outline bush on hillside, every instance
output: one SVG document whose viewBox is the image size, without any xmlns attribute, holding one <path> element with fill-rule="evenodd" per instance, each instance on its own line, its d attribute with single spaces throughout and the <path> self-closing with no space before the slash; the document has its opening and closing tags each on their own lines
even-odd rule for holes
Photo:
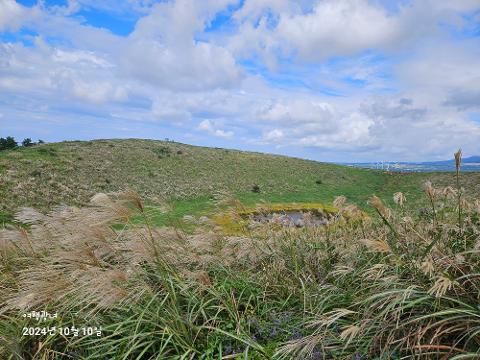
<svg viewBox="0 0 480 360">
<path fill-rule="evenodd" d="M 5 137 L 7 138 L 0 138 L 0 151 L 2 150 L 6 150 L 15 149 L 18 145 L 14 138 L 10 136 Z"/>
<path fill-rule="evenodd" d="M 260 193 L 261 191 L 260 186 L 256 184 L 254 184 L 251 189 L 252 192 L 256 193 Z"/>
<path fill-rule="evenodd" d="M 169 147 L 165 146 L 161 146 L 152 150 L 156 153 L 158 158 L 161 159 L 167 157 L 169 157 L 171 154 L 171 150 Z"/>
<path fill-rule="evenodd" d="M 18 147 L 18 144 L 14 138 L 15 137 L 8 136 L 5 138 L 0 138 L 0 151 L 3 150 L 9 150 L 14 149 Z M 37 144 L 31 140 L 33 139 L 29 138 L 26 138 L 22 141 L 21 146 L 24 147 L 30 147 L 35 145 Z M 44 144 L 44 140 L 38 140 L 38 144 Z"/>
<path fill-rule="evenodd" d="M 31 139 L 32 138 L 25 138 L 22 142 L 22 146 L 25 147 L 29 147 L 35 145 L 34 141 L 33 143 Z"/>
</svg>

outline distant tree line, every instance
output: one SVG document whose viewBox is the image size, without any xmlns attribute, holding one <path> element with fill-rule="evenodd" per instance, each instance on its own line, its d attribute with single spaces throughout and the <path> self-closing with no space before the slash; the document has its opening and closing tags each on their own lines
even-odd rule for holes
<svg viewBox="0 0 480 360">
<path fill-rule="evenodd" d="M 19 148 L 19 146 L 16 140 L 11 136 L 7 136 L 6 138 L 0 137 L 0 151 Z M 37 144 L 30 139 L 32 138 L 25 138 L 21 143 L 21 147 L 28 147 L 33 146 L 38 144 L 42 144 L 45 142 L 42 140 L 38 140 Z"/>
</svg>

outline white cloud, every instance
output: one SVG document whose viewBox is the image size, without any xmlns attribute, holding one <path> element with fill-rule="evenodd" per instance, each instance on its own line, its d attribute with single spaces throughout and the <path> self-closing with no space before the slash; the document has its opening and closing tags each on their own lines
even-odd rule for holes
<svg viewBox="0 0 480 360">
<path fill-rule="evenodd" d="M 429 45 L 414 53 L 405 61 L 396 66 L 396 71 L 404 86 L 415 90 L 418 96 L 436 98 L 439 103 L 445 100 L 453 92 L 459 91 L 466 92 L 473 92 L 478 91 L 480 78 L 480 68 L 479 64 L 480 54 L 480 39 L 467 40 L 460 43 L 447 42 L 443 41 L 442 46 Z"/>
<path fill-rule="evenodd" d="M 249 1 L 236 15 L 237 20 L 242 24 L 238 34 L 232 38 L 229 45 L 232 50 L 241 56 L 248 56 L 252 51 L 258 54 L 269 67 L 274 69 L 276 65 L 276 54 L 280 53 L 284 56 L 294 56 L 301 60 L 310 62 L 328 59 L 332 56 L 352 55 L 368 49 L 390 47 L 405 35 L 407 28 L 403 26 L 402 17 L 388 14 L 385 9 L 366 0 L 349 0 L 343 1 L 326 0 L 313 2 L 308 6 L 282 1 L 275 5 L 270 1 L 262 1 L 254 5 Z"/>
<path fill-rule="evenodd" d="M 267 142 L 278 142 L 284 138 L 284 132 L 280 129 L 275 129 L 268 131 L 263 137 L 263 139 Z"/>
<path fill-rule="evenodd" d="M 212 135 L 219 137 L 226 138 L 230 138 L 234 135 L 234 131 L 227 131 L 220 129 L 216 128 L 216 124 L 212 121 L 208 119 L 204 119 L 198 126 L 198 130 L 205 131 Z"/>
<path fill-rule="evenodd" d="M 239 83 L 240 72 L 235 63 L 234 59 L 227 50 L 207 43 L 197 43 L 187 47 L 178 48 L 167 47 L 161 43 L 153 40 L 133 41 L 128 47 L 125 55 L 120 62 L 121 71 L 127 75 L 163 88 L 181 91 L 198 91 L 219 88 L 229 88 Z"/>
<path fill-rule="evenodd" d="M 113 67 L 113 64 L 102 58 L 98 56 L 92 51 L 76 51 L 74 50 L 66 51 L 58 48 L 53 50 L 52 60 L 56 62 L 61 63 L 72 64 L 80 66 L 84 65 L 89 66 L 93 65 L 98 67 L 105 68 Z"/>
<path fill-rule="evenodd" d="M 152 107 L 152 112 L 155 118 L 166 121 L 182 124 L 191 119 L 191 113 L 187 109 L 183 108 L 180 104 L 176 103 L 170 99 L 163 99 L 159 98 L 154 101 Z"/>
<path fill-rule="evenodd" d="M 79 1 L 75 0 L 67 0 L 67 4 L 62 6 L 63 5 L 54 5 L 50 7 L 49 6 L 49 10 L 54 13 L 59 15 L 68 16 L 74 14 L 80 10 L 81 8 Z"/>
<path fill-rule="evenodd" d="M 21 24 L 25 11 L 24 7 L 20 5 L 14 0 L 0 0 L 0 32 L 6 30 L 14 30 L 18 29 Z"/>
<path fill-rule="evenodd" d="M 209 42 L 194 40 L 195 33 L 203 31 L 213 14 L 225 7 L 230 2 L 222 0 L 199 2 L 180 0 L 175 2 L 157 4 L 148 15 L 139 20 L 133 33 L 129 36 L 120 62 L 121 70 L 128 75 L 164 88 L 183 91 L 198 91 L 217 88 L 227 88 L 238 84 L 241 73 L 232 54 L 226 49 Z"/>
<path fill-rule="evenodd" d="M 96 105 L 111 101 L 124 101 L 128 98 L 127 89 L 116 80 L 111 72 L 101 70 L 113 67 L 107 61 L 92 53 L 74 50 L 69 51 L 56 49 L 46 44 L 41 38 L 36 38 L 36 47 L 26 47 L 20 44 L 0 44 L 0 72 L 2 76 L 0 80 L 0 88 L 17 93 L 31 93 L 52 99 L 72 100 L 86 101 Z"/>
<path fill-rule="evenodd" d="M 285 102 L 279 102 L 262 109 L 258 114 L 258 119 L 266 120 L 280 124 L 291 126 L 310 124 L 317 125 L 318 129 L 327 132 L 335 131 L 336 127 L 335 116 L 333 107 L 329 104 L 324 102 L 312 101 L 305 100 L 297 100 Z"/>
<path fill-rule="evenodd" d="M 265 121 L 270 129 L 265 132 L 262 140 L 271 143 L 294 145 L 298 144 L 311 147 L 352 149 L 356 147 L 364 147 L 371 144 L 370 128 L 374 123 L 369 117 L 359 113 L 354 109 L 340 111 L 332 103 L 320 102 L 302 99 L 295 100 L 285 100 L 260 110 L 259 118 Z"/>
<path fill-rule="evenodd" d="M 299 56 L 308 60 L 325 59 L 331 56 L 348 55 L 374 47 L 382 47 L 396 40 L 400 33 L 401 27 L 398 17 L 389 16 L 384 9 L 374 6 L 363 0 L 341 1 L 325 0 L 327 1 L 318 2 L 311 13 L 289 16 L 281 16 L 275 35 L 284 40 L 291 51 L 298 52 Z"/>
<path fill-rule="evenodd" d="M 73 95 L 79 99 L 88 101 L 94 104 L 101 104 L 109 100 L 116 101 L 124 101 L 128 99 L 127 91 L 121 87 L 116 87 L 112 86 L 109 82 L 86 82 L 80 79 L 76 78 L 71 78 L 69 86 L 71 89 Z"/>
<path fill-rule="evenodd" d="M 450 157 L 454 149 L 461 147 L 468 153 L 473 154 L 479 151 L 475 138 L 480 137 L 480 127 L 476 124 L 471 122 L 466 115 L 451 109 L 431 107 L 427 109 L 419 106 L 413 101 L 401 96 L 374 100 L 362 106 L 360 110 L 363 115 L 368 117 L 374 122 L 370 129 L 370 135 L 373 139 L 372 144 L 376 149 L 376 151 L 393 160 L 414 160 L 437 157 Z"/>
<path fill-rule="evenodd" d="M 276 69 L 279 54 L 285 57 L 292 56 L 299 60 L 309 62 L 323 61 L 332 57 L 355 55 L 373 49 L 394 53 L 403 50 L 411 50 L 424 40 L 435 36 L 442 31 L 442 26 L 451 25 L 461 28 L 465 23 L 459 12 L 470 12 L 480 9 L 480 2 L 467 0 L 455 2 L 425 1 L 399 2 L 397 6 L 398 10 L 393 13 L 376 1 L 368 0 L 327 0 L 308 2 L 309 6 L 301 3 L 282 1 L 275 3 L 269 0 L 263 0 L 256 3 L 247 1 L 244 7 L 234 16 L 241 25 L 237 34 L 230 39 L 229 46 L 238 56 L 247 57 L 253 52 L 271 69 Z"/>
</svg>

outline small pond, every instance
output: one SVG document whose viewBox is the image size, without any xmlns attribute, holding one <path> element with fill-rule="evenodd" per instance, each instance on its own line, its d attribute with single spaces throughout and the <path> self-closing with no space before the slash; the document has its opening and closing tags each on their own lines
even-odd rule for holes
<svg viewBox="0 0 480 360">
<path fill-rule="evenodd" d="M 334 215 L 317 212 L 289 211 L 282 212 L 262 213 L 248 215 L 245 217 L 254 223 L 274 223 L 290 227 L 303 227 L 307 226 L 312 227 L 316 227 L 325 225 L 329 223 L 334 219 Z"/>
</svg>

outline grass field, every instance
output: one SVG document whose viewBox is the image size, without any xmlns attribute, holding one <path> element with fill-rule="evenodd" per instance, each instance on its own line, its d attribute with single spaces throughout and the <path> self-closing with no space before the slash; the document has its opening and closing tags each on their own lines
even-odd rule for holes
<svg viewBox="0 0 480 360">
<path fill-rule="evenodd" d="M 0 154 L 3 226 L 0 231 L 0 359 L 170 360 L 191 359 L 216 360 L 241 359 L 263 360 L 370 359 L 476 359 L 480 358 L 480 201 L 478 197 L 479 174 L 391 174 L 269 155 L 194 147 L 181 144 L 138 140 L 55 143 Z M 276 221 L 252 224 L 243 215 L 272 210 L 310 208 L 335 214 L 326 226 L 288 227 Z M 33 311 L 58 315 L 39 319 L 27 317 Z M 109 193 L 127 187 L 138 189 Z M 16 212 L 22 206 L 38 207 Z"/>
<path fill-rule="evenodd" d="M 366 201 L 373 193 L 391 204 L 391 195 L 398 190 L 404 192 L 412 204 L 414 199 L 421 199 L 422 185 L 427 179 L 437 186 L 444 186 L 453 182 L 453 173 L 416 173 L 402 174 L 352 168 L 280 156 L 223 149 L 198 147 L 171 142 L 144 140 L 97 140 L 85 142 L 64 142 L 0 152 L 0 221 L 9 220 L 17 209 L 23 206 L 31 206 L 45 211 L 58 204 L 85 205 L 95 193 L 117 191 L 128 188 L 135 190 L 151 202 L 167 200 L 173 209 L 169 216 L 171 220 L 177 220 L 186 214 L 197 214 L 210 210 L 216 194 L 227 193 L 250 205 L 263 202 L 279 203 L 292 202 L 322 202 L 331 203 L 336 196 L 343 195 L 360 206 L 366 208 Z M 470 195 L 480 193 L 480 173 L 470 173 L 463 176 L 462 183 Z M 160 225 L 169 220 L 159 214 L 156 218 Z M 258 194 L 251 190 L 256 184 L 259 190 Z"/>
</svg>

